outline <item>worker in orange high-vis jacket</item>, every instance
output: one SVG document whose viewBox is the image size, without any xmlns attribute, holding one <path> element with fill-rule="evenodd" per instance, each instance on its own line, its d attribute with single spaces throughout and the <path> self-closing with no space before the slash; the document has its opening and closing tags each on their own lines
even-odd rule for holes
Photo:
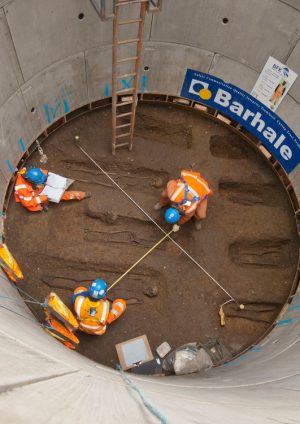
<svg viewBox="0 0 300 424">
<path fill-rule="evenodd" d="M 48 171 L 37 168 L 22 168 L 18 173 L 16 180 L 14 189 L 15 191 L 15 198 L 16 202 L 20 202 L 25 208 L 31 212 L 48 211 L 48 200 L 47 196 L 41 194 L 44 188 L 47 179 Z M 78 191 L 65 191 L 61 200 L 81 200 L 85 198 L 91 197 L 91 193 Z"/>
<path fill-rule="evenodd" d="M 122 299 L 116 299 L 111 303 L 106 297 L 107 289 L 108 287 L 105 281 L 101 279 L 97 279 L 92 282 L 88 288 L 82 287 L 75 289 L 71 300 L 73 304 L 75 313 L 78 321 L 80 330 L 88 334 L 101 336 L 106 332 L 108 323 L 110 324 L 122 315 L 126 309 L 126 302 Z"/>
<path fill-rule="evenodd" d="M 201 227 L 201 221 L 205 219 L 207 210 L 208 196 L 214 195 L 212 191 L 209 187 L 207 182 L 202 178 L 199 172 L 188 171 L 182 170 L 180 179 L 174 180 L 170 180 L 161 195 L 160 201 L 154 205 L 154 210 L 159 210 L 165 206 L 170 205 L 165 214 L 165 218 L 168 223 L 173 224 L 177 223 L 182 225 L 194 217 L 195 221 L 195 228 L 200 231 Z"/>
</svg>

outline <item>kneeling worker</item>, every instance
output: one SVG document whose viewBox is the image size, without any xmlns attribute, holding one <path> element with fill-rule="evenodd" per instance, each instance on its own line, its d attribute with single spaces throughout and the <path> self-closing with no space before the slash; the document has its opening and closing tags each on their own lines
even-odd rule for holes
<svg viewBox="0 0 300 424">
<path fill-rule="evenodd" d="M 168 223 L 173 224 L 177 223 L 182 225 L 194 217 L 195 221 L 195 228 L 200 231 L 201 227 L 201 221 L 206 217 L 207 205 L 207 198 L 213 194 L 207 183 L 201 176 L 199 172 L 187 171 L 181 171 L 181 177 L 176 180 L 170 180 L 161 195 L 160 201 L 154 206 L 154 210 L 159 210 L 165 206 L 170 205 L 165 214 L 165 218 Z"/>
<path fill-rule="evenodd" d="M 108 287 L 105 281 L 101 279 L 97 279 L 92 282 L 88 288 L 80 287 L 74 290 L 74 294 L 71 299 L 73 303 L 75 312 L 79 323 L 79 329 L 86 333 L 94 335 L 103 335 L 106 331 L 108 323 L 110 324 L 122 315 L 126 309 L 126 302 L 122 299 L 115 299 L 112 303 L 106 299 L 107 287 Z"/>
<path fill-rule="evenodd" d="M 22 168 L 18 173 L 15 184 L 15 200 L 20 203 L 28 210 L 31 212 L 48 211 L 48 197 L 41 194 L 45 186 L 48 174 L 48 171 L 37 168 Z M 71 191 L 65 191 L 61 199 L 66 201 L 71 200 L 80 200 L 91 197 L 91 192 Z"/>
</svg>

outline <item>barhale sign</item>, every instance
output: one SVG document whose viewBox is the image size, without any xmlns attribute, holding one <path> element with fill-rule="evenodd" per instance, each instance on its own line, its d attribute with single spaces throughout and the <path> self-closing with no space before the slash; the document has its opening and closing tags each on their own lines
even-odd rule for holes
<svg viewBox="0 0 300 424">
<path fill-rule="evenodd" d="M 193 70 L 187 69 L 180 96 L 214 108 L 239 123 L 251 133 L 258 138 L 280 163 L 287 173 L 290 173 L 298 164 L 300 160 L 300 140 L 288 126 L 277 115 L 248 93 L 233 85 L 229 84 L 218 78 L 208 74 Z"/>
</svg>

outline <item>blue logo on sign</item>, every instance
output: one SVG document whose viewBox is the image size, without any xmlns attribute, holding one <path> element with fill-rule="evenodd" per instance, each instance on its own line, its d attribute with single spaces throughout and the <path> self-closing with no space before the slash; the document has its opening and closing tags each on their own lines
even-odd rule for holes
<svg viewBox="0 0 300 424">
<path fill-rule="evenodd" d="M 274 113 L 253 97 L 239 88 L 211 75 L 188 69 L 187 70 L 181 93 L 181 96 L 212 107 L 218 110 L 239 123 L 259 139 L 281 164 L 288 173 L 292 171 L 298 164 L 300 160 L 300 141 L 290 128 Z"/>
</svg>

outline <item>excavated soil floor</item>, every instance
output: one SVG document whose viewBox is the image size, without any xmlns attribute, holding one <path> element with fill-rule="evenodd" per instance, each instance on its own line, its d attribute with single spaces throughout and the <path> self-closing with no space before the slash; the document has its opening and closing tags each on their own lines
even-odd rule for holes
<svg viewBox="0 0 300 424">
<path fill-rule="evenodd" d="M 296 267 L 298 244 L 293 213 L 285 191 L 264 159 L 243 140 L 224 127 L 201 116 L 195 111 L 189 111 L 169 106 L 143 104 L 139 106 L 134 151 L 118 150 L 116 158 L 110 154 L 110 126 L 111 118 L 109 109 L 94 111 L 73 121 L 50 136 L 43 146 L 49 159 L 45 168 L 76 180 L 72 188 L 92 192 L 92 198 L 77 202 L 65 202 L 50 205 L 48 213 L 29 213 L 11 198 L 6 226 L 7 245 L 17 259 L 26 277 L 21 287 L 41 301 L 53 290 L 69 305 L 73 290 L 80 285 L 88 285 L 94 278 L 103 278 L 111 284 L 154 244 L 163 235 L 143 214 L 96 169 L 74 144 L 74 136 L 78 134 L 82 145 L 153 218 L 167 230 L 169 226 L 163 222 L 162 213 L 153 211 L 153 205 L 159 198 L 161 188 L 170 178 L 179 176 L 180 169 L 198 169 L 214 190 L 215 195 L 209 199 L 208 214 L 201 231 L 196 232 L 192 221 L 186 224 L 175 237 L 177 241 L 235 297 L 246 305 L 245 311 L 238 311 L 233 304 L 226 306 L 226 327 L 220 327 L 218 312 L 220 304 L 229 299 L 208 276 L 201 272 L 171 241 L 166 241 L 109 293 L 109 298 L 121 297 L 127 300 L 128 308 L 125 314 L 108 328 L 107 333 L 101 337 L 90 336 L 79 332 L 80 344 L 79 353 L 111 367 L 118 362 L 114 344 L 146 334 L 153 350 L 165 340 L 174 348 L 188 342 L 205 342 L 212 338 L 219 338 L 233 356 L 244 349 L 267 330 L 280 311 L 289 294 Z M 28 165 L 41 166 L 38 153 L 34 153 L 28 161 Z M 41 320 L 44 313 L 34 306 L 33 311 Z M 146 295 L 157 289 L 159 294 L 153 298 Z"/>
</svg>

